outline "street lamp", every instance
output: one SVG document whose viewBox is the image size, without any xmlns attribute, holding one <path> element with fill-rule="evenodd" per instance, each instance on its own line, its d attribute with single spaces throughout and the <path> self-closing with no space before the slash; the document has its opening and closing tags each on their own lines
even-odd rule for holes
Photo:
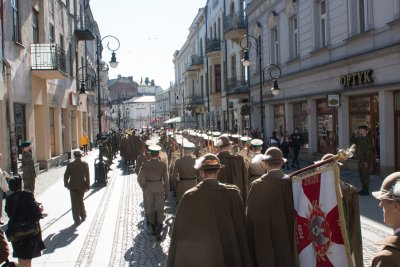
<svg viewBox="0 0 400 267">
<path fill-rule="evenodd" d="M 243 50 L 243 57 L 241 61 L 244 67 L 250 67 L 251 63 L 249 56 L 249 52 L 252 47 L 251 39 L 255 42 L 256 46 L 256 52 L 258 56 L 259 64 L 259 85 L 260 103 L 261 125 L 261 137 L 264 142 L 264 116 L 263 96 L 263 92 L 262 92 L 265 79 L 265 72 L 267 69 L 269 78 L 273 80 L 273 85 L 270 90 L 273 97 L 278 95 L 280 91 L 278 84 L 278 79 L 281 75 L 281 70 L 278 65 L 274 64 L 269 64 L 262 68 L 262 63 L 261 40 L 261 35 L 257 38 L 252 35 L 247 34 L 241 37 L 239 44 Z M 247 76 L 248 80 L 250 80 L 250 73 L 248 69 Z M 242 40 L 247 39 L 244 46 Z"/>
<path fill-rule="evenodd" d="M 102 149 L 101 138 L 102 131 L 101 120 L 102 115 L 101 108 L 101 103 L 100 80 L 100 61 L 102 50 L 102 43 L 106 38 L 110 39 L 110 38 L 115 40 L 117 44 L 115 48 L 111 48 L 109 41 L 107 44 L 107 49 L 111 51 L 112 53 L 111 61 L 109 63 L 112 68 L 116 68 L 118 66 L 118 62 L 116 60 L 115 51 L 119 50 L 120 44 L 119 40 L 115 36 L 109 35 L 105 36 L 100 40 L 98 34 L 96 37 L 96 47 L 97 79 L 97 87 L 98 109 L 98 133 L 97 137 L 99 142 L 99 158 L 97 164 L 95 162 L 95 179 L 97 184 L 105 186 L 107 182 L 106 179 L 106 175 L 107 169 L 103 161 Z"/>
</svg>

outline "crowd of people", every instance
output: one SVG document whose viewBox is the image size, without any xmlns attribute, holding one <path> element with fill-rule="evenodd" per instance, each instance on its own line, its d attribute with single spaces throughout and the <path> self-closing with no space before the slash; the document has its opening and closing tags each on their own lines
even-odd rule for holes
<svg viewBox="0 0 400 267">
<path fill-rule="evenodd" d="M 292 134 L 285 133 L 279 136 L 275 130 L 266 143 L 260 139 L 251 137 L 250 132 L 243 135 L 206 131 L 161 129 L 157 130 L 113 132 L 99 136 L 98 145 L 108 167 L 119 152 L 125 164 L 132 167 L 137 175 L 137 182 L 142 189 L 145 219 L 150 233 L 158 240 L 162 240 L 165 216 L 164 211 L 166 199 L 172 191 L 178 205 L 174 221 L 167 266 L 295 266 L 299 263 L 296 259 L 292 187 L 290 177 L 284 173 L 291 169 L 300 170 L 299 152 L 305 141 L 297 127 Z M 21 143 L 23 176 L 8 178 L 8 183 L 0 183 L 0 189 L 4 192 L 10 191 L 6 199 L 5 211 L 9 218 L 6 235 L 13 247 L 13 256 L 17 258 L 20 266 L 31 266 L 32 258 L 38 257 L 44 248 L 39 221 L 43 216 L 42 205 L 34 199 L 35 175 L 30 141 Z M 364 134 L 365 126 L 361 125 L 357 136 L 351 138 L 357 146 L 356 155 L 359 162 L 360 176 L 363 188 L 357 193 L 353 186 L 341 182 L 341 192 L 352 253 L 355 266 L 363 266 L 358 195 L 369 195 L 368 161 L 365 149 L 368 145 Z M 373 259 L 372 266 L 399 266 L 400 244 L 400 171 L 390 175 L 384 180 L 380 191 L 373 192 L 384 212 L 384 222 L 393 229 L 394 235 L 381 243 L 385 248 Z M 85 221 L 86 213 L 83 197 L 91 185 L 88 164 L 81 158 L 88 153 L 86 149 L 74 151 L 74 160 L 68 163 L 64 176 L 64 186 L 70 191 L 72 215 L 76 226 Z M 0 261 L 8 261 L 8 246 L 4 233 L 0 232 Z M 28 222 L 32 225 L 30 235 L 20 229 L 21 225 Z M 327 154 L 321 160 L 325 160 L 335 155 Z M 290 150 L 292 154 L 292 164 L 288 162 Z M 0 171 L 1 180 L 8 174 Z"/>
</svg>

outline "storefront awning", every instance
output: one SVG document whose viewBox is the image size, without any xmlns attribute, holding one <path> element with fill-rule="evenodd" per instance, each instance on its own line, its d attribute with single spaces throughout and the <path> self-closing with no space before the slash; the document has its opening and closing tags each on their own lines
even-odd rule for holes
<svg viewBox="0 0 400 267">
<path fill-rule="evenodd" d="M 164 124 L 175 123 L 180 123 L 181 121 L 181 117 L 177 117 L 170 119 L 164 122 Z"/>
</svg>

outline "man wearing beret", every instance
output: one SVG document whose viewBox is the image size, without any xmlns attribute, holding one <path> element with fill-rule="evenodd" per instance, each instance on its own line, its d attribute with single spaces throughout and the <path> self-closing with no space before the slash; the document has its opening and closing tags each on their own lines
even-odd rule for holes
<svg viewBox="0 0 400 267">
<path fill-rule="evenodd" d="M 396 267 L 400 267 L 400 172 L 395 172 L 384 179 L 380 190 L 372 193 L 374 197 L 380 201 L 379 206 L 383 209 L 384 223 L 393 229 L 394 234 L 377 244 L 383 245 L 383 249 L 375 256 L 372 262 L 372 267 L 386 267 L 384 266 Z"/>
<path fill-rule="evenodd" d="M 260 178 L 251 183 L 249 193 L 247 204 L 247 224 L 251 251 L 254 256 L 255 266 L 269 266 L 280 267 L 295 266 L 294 235 L 294 221 L 293 208 L 292 185 L 290 178 L 282 172 L 281 167 L 286 161 L 280 149 L 276 147 L 269 147 L 263 156 L 258 158 L 265 164 L 266 169 L 266 173 Z"/>
<path fill-rule="evenodd" d="M 217 157 L 225 167 L 224 169 L 219 172 L 218 178 L 220 182 L 225 183 L 233 184 L 237 186 L 241 192 L 244 203 L 246 206 L 246 202 L 248 193 L 248 171 L 245 164 L 243 157 L 239 155 L 232 155 L 230 152 L 231 145 L 228 137 L 220 136 L 217 140 L 214 145 L 218 148 L 218 152 Z"/>
<path fill-rule="evenodd" d="M 372 140 L 368 133 L 368 127 L 365 123 L 358 126 L 358 135 L 353 136 L 351 141 L 356 144 L 356 157 L 358 162 L 358 166 L 359 176 L 361 183 L 362 189 L 357 193 L 362 196 L 369 195 L 370 173 L 372 149 Z"/>
<path fill-rule="evenodd" d="M 22 175 L 24 186 L 24 190 L 27 190 L 34 194 L 35 186 L 35 182 L 36 174 L 35 170 L 33 157 L 32 152 L 32 145 L 30 141 L 26 141 L 21 144 L 22 150 L 22 170 L 23 174 Z"/>
<path fill-rule="evenodd" d="M 173 228 L 168 256 L 167 267 L 174 267 L 201 266 L 214 267 L 254 267 L 248 245 L 246 234 L 244 206 L 238 188 L 234 185 L 223 184 L 218 181 L 218 174 L 224 166 L 220 164 L 219 158 L 212 154 L 207 154 L 203 157 L 199 158 L 196 162 L 195 167 L 200 173 L 204 180 L 199 184 L 185 193 L 178 207 Z"/>
<path fill-rule="evenodd" d="M 82 154 L 81 150 L 77 150 L 73 152 L 75 160 L 67 164 L 66 170 L 64 174 L 64 185 L 70 192 L 72 213 L 75 225 L 79 225 L 83 221 L 85 221 L 87 215 L 86 214 L 85 206 L 83 201 L 84 193 L 88 191 L 90 186 L 90 177 L 88 163 L 81 160 Z"/>
<path fill-rule="evenodd" d="M 148 221 L 152 228 L 152 234 L 156 236 L 157 240 L 161 240 L 161 233 L 164 219 L 165 219 L 164 211 L 165 199 L 167 198 L 169 190 L 169 180 L 167 168 L 167 165 L 159 159 L 159 152 L 162 148 L 157 145 L 150 145 L 149 148 L 151 159 L 147 161 L 145 161 L 140 169 L 138 176 L 138 180 L 139 184 L 144 191 L 144 208 Z"/>
</svg>

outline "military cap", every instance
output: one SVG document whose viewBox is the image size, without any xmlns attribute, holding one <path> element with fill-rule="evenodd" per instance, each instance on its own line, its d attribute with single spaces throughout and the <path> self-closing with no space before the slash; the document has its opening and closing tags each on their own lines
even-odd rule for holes
<svg viewBox="0 0 400 267">
<path fill-rule="evenodd" d="M 251 141 L 251 138 L 247 136 L 244 136 L 243 138 L 242 136 L 240 140 L 242 141 L 240 142 L 247 143 Z"/>
<path fill-rule="evenodd" d="M 363 129 L 368 130 L 369 128 L 367 124 L 360 124 L 358 127 L 358 129 Z"/>
<path fill-rule="evenodd" d="M 385 178 L 379 191 L 372 192 L 372 194 L 376 199 L 381 200 L 383 199 L 400 201 L 400 172 L 394 172 Z"/>
<path fill-rule="evenodd" d="M 194 167 L 195 169 L 200 170 L 202 169 L 205 170 L 219 169 L 224 168 L 224 165 L 222 165 L 221 166 L 220 161 L 216 155 L 209 153 L 204 156 L 196 160 Z"/>
<path fill-rule="evenodd" d="M 23 148 L 27 147 L 33 143 L 30 141 L 25 141 L 23 142 L 22 142 L 20 146 Z"/>
<path fill-rule="evenodd" d="M 279 148 L 275 147 L 272 147 L 268 148 L 264 155 L 263 161 L 273 162 L 277 162 L 275 163 L 282 162 L 284 163 L 288 160 L 285 158 L 283 158 L 283 154 L 281 150 Z"/>
<path fill-rule="evenodd" d="M 220 136 L 220 138 L 219 136 L 215 142 L 214 141 L 214 146 L 218 147 L 222 147 L 229 146 L 231 144 L 229 138 L 224 136 Z"/>
<path fill-rule="evenodd" d="M 195 146 L 193 143 L 189 142 L 184 142 L 183 144 L 183 148 L 186 150 L 192 150 L 196 147 Z"/>
<path fill-rule="evenodd" d="M 259 147 L 263 145 L 263 141 L 260 139 L 252 139 L 251 141 L 251 145 L 255 147 Z"/>
<path fill-rule="evenodd" d="M 148 146 L 155 145 L 159 142 L 155 139 L 149 139 L 145 141 L 145 145 Z"/>
<path fill-rule="evenodd" d="M 235 139 L 239 139 L 240 137 L 240 135 L 238 134 L 235 134 L 231 135 L 231 138 Z"/>
<path fill-rule="evenodd" d="M 212 136 L 216 136 L 217 137 L 221 135 L 222 134 L 218 131 L 214 131 L 213 133 L 212 131 Z"/>
<path fill-rule="evenodd" d="M 151 145 L 147 148 L 152 152 L 159 152 L 161 149 L 162 148 L 158 145 L 154 144 Z"/>
<path fill-rule="evenodd" d="M 82 155 L 82 151 L 80 150 L 75 150 L 73 153 L 73 155 L 77 157 L 81 157 Z"/>
</svg>

